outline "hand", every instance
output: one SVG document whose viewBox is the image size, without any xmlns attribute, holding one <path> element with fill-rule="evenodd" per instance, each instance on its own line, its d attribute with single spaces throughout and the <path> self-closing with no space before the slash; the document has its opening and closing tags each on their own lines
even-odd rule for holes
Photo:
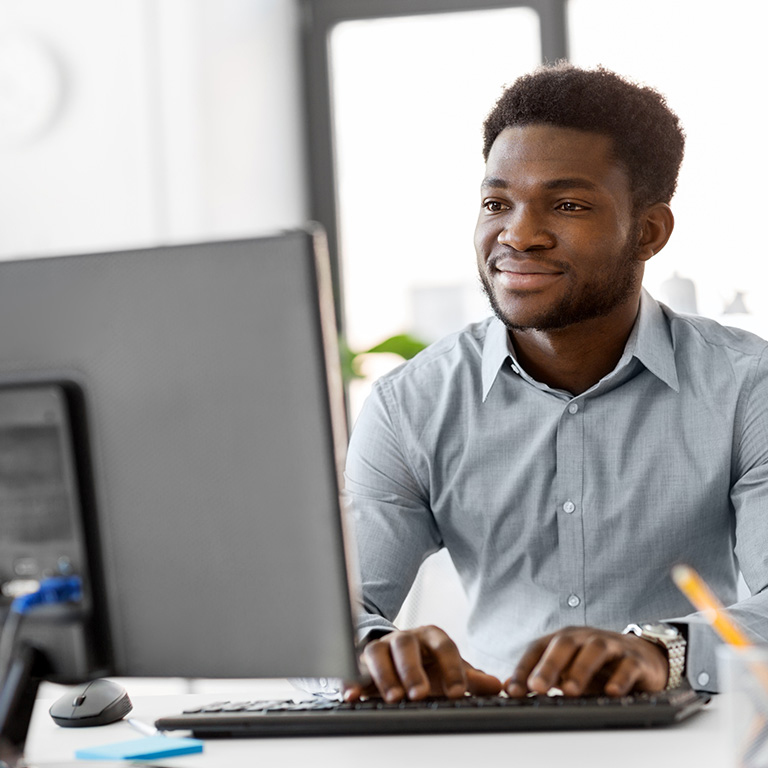
<svg viewBox="0 0 768 768">
<path fill-rule="evenodd" d="M 364 695 L 380 695 L 388 702 L 395 702 L 406 698 L 417 700 L 432 695 L 443 695 L 453 698 L 461 697 L 466 692 L 482 695 L 494 695 L 502 689 L 500 680 L 473 667 L 461 657 L 455 644 L 444 631 L 434 626 L 427 626 L 409 630 L 395 631 L 367 644 L 362 652 L 362 660 L 367 667 L 372 679 L 372 685 L 365 687 L 358 683 L 344 683 L 343 692 L 345 701 L 355 701 Z"/>
<path fill-rule="evenodd" d="M 579 696 L 585 694 L 604 693 L 609 696 L 622 696 L 634 689 L 645 691 L 658 691 L 665 688 L 668 677 L 668 663 L 666 655 L 658 646 L 632 634 L 625 635 L 589 627 L 569 627 L 534 641 L 525 651 L 512 676 L 503 685 L 510 696 L 523 696 L 530 691 L 544 695 L 551 687 L 557 687 L 567 696 Z"/>
</svg>

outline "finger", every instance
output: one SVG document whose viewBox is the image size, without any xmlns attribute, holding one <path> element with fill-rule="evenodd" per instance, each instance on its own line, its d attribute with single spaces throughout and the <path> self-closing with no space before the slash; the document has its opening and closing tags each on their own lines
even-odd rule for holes
<svg viewBox="0 0 768 768">
<path fill-rule="evenodd" d="M 504 683 L 504 688 L 510 696 L 525 696 L 529 691 L 528 684 L 528 680 L 533 670 L 538 663 L 550 640 L 553 635 L 549 635 L 536 641 L 527 647 L 511 676 Z"/>
<path fill-rule="evenodd" d="M 363 693 L 363 687 L 358 683 L 344 681 L 342 685 L 342 696 L 344 701 L 351 702 L 359 701 Z"/>
<path fill-rule="evenodd" d="M 412 633 L 396 633 L 390 642 L 392 659 L 399 678 L 409 698 L 415 700 L 423 698 L 429 695 L 431 691 L 431 684 L 424 667 L 421 643 L 417 636 Z"/>
<path fill-rule="evenodd" d="M 552 638 L 526 681 L 528 689 L 536 693 L 545 694 L 553 687 L 558 686 L 561 682 L 563 671 L 570 666 L 581 645 L 569 634 L 558 634 Z"/>
<path fill-rule="evenodd" d="M 570 664 L 561 674 L 561 680 L 558 686 L 566 696 L 580 696 L 587 690 L 594 678 L 604 667 L 607 662 L 616 658 L 616 653 L 611 651 L 605 639 L 599 636 L 588 636 L 574 655 Z"/>
<path fill-rule="evenodd" d="M 467 682 L 467 690 L 474 695 L 483 696 L 491 696 L 499 693 L 502 687 L 501 681 L 496 677 L 475 668 L 470 665 L 465 663 L 465 674 Z"/>
<path fill-rule="evenodd" d="M 345 701 L 358 701 L 362 698 L 366 698 L 380 695 L 371 677 L 367 672 L 363 672 L 356 679 L 346 680 L 342 682 L 341 691 L 342 696 Z"/>
<path fill-rule="evenodd" d="M 424 647 L 430 654 L 437 668 L 442 691 L 448 697 L 458 697 L 463 695 L 467 689 L 467 681 L 465 673 L 466 664 L 460 654 L 456 645 L 444 631 L 436 627 L 425 627 L 421 633 L 421 637 Z"/>
<path fill-rule="evenodd" d="M 637 658 L 628 656 L 620 661 L 611 675 L 605 683 L 604 690 L 607 695 L 618 697 L 627 695 L 633 688 L 642 675 L 642 665 Z"/>
<path fill-rule="evenodd" d="M 368 644 L 363 651 L 363 658 L 376 688 L 386 701 L 392 702 L 401 700 L 405 696 L 405 691 L 401 683 L 390 652 L 390 643 L 383 640 L 377 640 Z"/>
</svg>

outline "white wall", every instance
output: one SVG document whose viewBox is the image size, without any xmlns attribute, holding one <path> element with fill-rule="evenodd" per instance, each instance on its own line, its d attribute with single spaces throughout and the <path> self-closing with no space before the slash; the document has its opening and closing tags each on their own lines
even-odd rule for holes
<svg viewBox="0 0 768 768">
<path fill-rule="evenodd" d="M 304 223 L 308 209 L 300 87 L 299 20 L 297 0 L 0 0 L 0 258 L 105 250 L 139 245 L 257 234 Z M 238 690 L 238 683 L 124 680 L 131 694 L 188 690 L 217 692 Z M 62 688 L 46 684 L 41 689 L 41 698 L 56 698 Z"/>
<path fill-rule="evenodd" d="M 245 235 L 299 225 L 306 220 L 308 207 L 300 88 L 299 17 L 295 0 L 0 0 L 0 258 L 119 248 L 125 246 Z"/>
</svg>

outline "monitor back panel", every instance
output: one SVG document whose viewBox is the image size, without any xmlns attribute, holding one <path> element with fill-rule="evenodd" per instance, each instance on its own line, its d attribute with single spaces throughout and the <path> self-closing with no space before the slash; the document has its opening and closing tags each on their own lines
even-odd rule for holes
<svg viewBox="0 0 768 768">
<path fill-rule="evenodd" d="M 296 232 L 269 238 L 0 263 L 0 381 L 65 376 L 79 382 L 85 392 L 97 510 L 115 673 L 128 675 L 225 677 L 346 676 L 354 671 L 350 609 L 342 542 L 337 480 L 317 286 L 316 257 L 311 234 Z"/>
</svg>

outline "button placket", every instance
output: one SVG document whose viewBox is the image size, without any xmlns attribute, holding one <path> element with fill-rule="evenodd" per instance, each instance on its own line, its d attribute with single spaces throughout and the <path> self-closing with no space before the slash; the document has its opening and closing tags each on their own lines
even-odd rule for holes
<svg viewBox="0 0 768 768">
<path fill-rule="evenodd" d="M 584 454 L 583 438 L 584 422 L 584 404 L 572 400 L 562 405 L 562 415 L 558 423 L 557 442 L 557 481 L 556 492 L 558 498 L 558 551 L 561 597 L 561 619 L 564 624 L 586 623 L 585 574 L 585 551 L 581 503 L 583 494 Z"/>
</svg>

